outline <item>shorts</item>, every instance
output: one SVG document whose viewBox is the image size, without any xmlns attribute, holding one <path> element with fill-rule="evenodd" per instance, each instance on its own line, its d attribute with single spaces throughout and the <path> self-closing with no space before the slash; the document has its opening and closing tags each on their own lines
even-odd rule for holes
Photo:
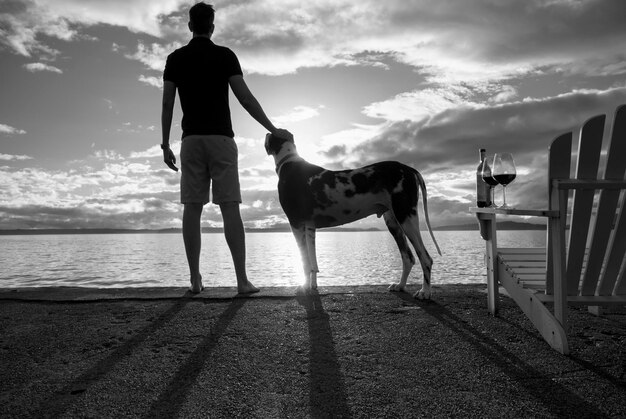
<svg viewBox="0 0 626 419">
<path fill-rule="evenodd" d="M 190 135 L 183 138 L 180 155 L 181 161 L 181 203 L 200 203 L 205 204 L 210 202 L 211 181 L 212 183 L 212 202 L 219 205 L 228 202 L 234 202 L 241 203 L 241 196 L 238 169 L 238 150 L 234 139 L 226 136 L 218 135 Z"/>
</svg>

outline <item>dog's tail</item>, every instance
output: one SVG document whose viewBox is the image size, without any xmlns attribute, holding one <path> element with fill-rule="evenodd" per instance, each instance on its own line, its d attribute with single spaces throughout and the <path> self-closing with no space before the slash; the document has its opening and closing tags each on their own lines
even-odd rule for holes
<svg viewBox="0 0 626 419">
<path fill-rule="evenodd" d="M 439 254 L 441 256 L 442 254 L 434 235 L 430 224 L 428 212 L 427 201 L 427 195 L 426 186 L 423 178 L 417 169 L 415 172 L 422 195 L 423 199 L 423 205 L 425 220 L 427 226 L 432 239 Z"/>
</svg>

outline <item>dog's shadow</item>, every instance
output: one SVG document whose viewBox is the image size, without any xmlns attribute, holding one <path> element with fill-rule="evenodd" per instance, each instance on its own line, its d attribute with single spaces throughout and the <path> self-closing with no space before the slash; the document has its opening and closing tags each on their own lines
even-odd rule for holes
<svg viewBox="0 0 626 419">
<path fill-rule="evenodd" d="M 318 291 L 298 292 L 295 299 L 306 310 L 309 333 L 310 350 L 309 373 L 310 382 L 309 389 L 309 396 L 311 412 L 311 417 L 350 417 L 351 414 L 347 403 L 343 377 L 340 370 L 328 314 L 325 312 L 321 298 Z"/>
<path fill-rule="evenodd" d="M 512 383 L 519 383 L 519 387 L 525 390 L 553 414 L 558 417 L 606 417 L 597 407 L 555 379 L 552 374 L 535 367 L 520 354 L 507 348 L 498 340 L 476 327 L 470 322 L 449 308 L 435 300 L 418 300 L 405 293 L 393 293 L 397 297 L 408 305 L 418 306 L 427 314 L 437 320 L 440 325 L 454 334 L 457 339 L 465 342 L 473 351 L 507 376 Z M 554 403 L 560 400 L 568 403 Z M 510 327 L 518 327 L 511 324 Z"/>
</svg>

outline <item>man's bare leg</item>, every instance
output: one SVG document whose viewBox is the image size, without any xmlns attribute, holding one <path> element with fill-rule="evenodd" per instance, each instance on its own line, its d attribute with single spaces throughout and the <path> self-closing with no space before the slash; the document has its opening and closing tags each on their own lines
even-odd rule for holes
<svg viewBox="0 0 626 419">
<path fill-rule="evenodd" d="M 245 232 L 239 209 L 239 203 L 235 202 L 227 202 L 219 205 L 221 210 L 224 223 L 224 234 L 232 256 L 236 274 L 238 291 L 241 294 L 250 294 L 260 291 L 248 280 L 245 266 L 246 260 Z"/>
<path fill-rule="evenodd" d="M 189 267 L 190 273 L 190 283 L 191 281 L 190 291 L 194 293 L 199 293 L 204 289 L 202 282 L 202 277 L 200 273 L 199 267 L 201 244 L 201 229 L 200 224 L 203 207 L 202 203 L 184 203 L 183 222 L 183 238 Z"/>
</svg>

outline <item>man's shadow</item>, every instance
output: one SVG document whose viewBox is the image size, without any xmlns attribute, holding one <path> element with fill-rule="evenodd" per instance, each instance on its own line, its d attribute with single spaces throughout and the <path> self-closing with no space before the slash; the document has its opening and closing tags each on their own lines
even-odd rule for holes
<svg viewBox="0 0 626 419">
<path fill-rule="evenodd" d="M 40 408 L 40 412 L 46 412 L 46 417 L 54 417 L 62 415 L 75 401 L 76 396 L 85 392 L 92 386 L 101 380 L 115 368 L 118 363 L 128 357 L 150 337 L 154 335 L 158 330 L 162 328 L 179 314 L 189 302 L 192 295 L 190 292 L 186 292 L 181 299 L 175 300 L 171 306 L 145 327 L 105 357 L 50 397 Z"/>
<path fill-rule="evenodd" d="M 158 417 L 174 417 L 178 416 L 190 390 L 196 383 L 198 377 L 204 369 L 204 365 L 210 357 L 213 351 L 219 342 L 219 340 L 246 301 L 245 299 L 235 298 L 219 317 L 214 325 L 210 329 L 208 333 L 188 358 L 180 367 L 165 389 L 151 407 L 149 412 L 145 417 L 151 418 Z"/>
<path fill-rule="evenodd" d="M 328 314 L 325 311 L 320 297 L 317 291 L 306 293 L 299 293 L 296 298 L 299 304 L 303 306 L 306 311 L 309 334 L 310 349 L 309 376 L 310 381 L 309 388 L 309 396 L 311 412 L 311 417 L 350 417 L 351 413 L 347 403 L 343 378 L 337 356 Z"/>
</svg>

